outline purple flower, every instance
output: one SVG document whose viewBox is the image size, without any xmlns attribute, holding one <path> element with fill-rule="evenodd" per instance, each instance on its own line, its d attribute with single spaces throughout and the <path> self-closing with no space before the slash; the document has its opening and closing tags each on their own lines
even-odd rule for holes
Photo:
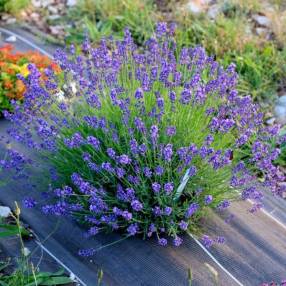
<svg viewBox="0 0 286 286">
<path fill-rule="evenodd" d="M 99 228 L 95 226 L 90 228 L 89 228 L 88 232 L 88 236 L 94 236 L 99 233 Z"/>
<path fill-rule="evenodd" d="M 212 195 L 206 195 L 204 201 L 206 205 L 209 205 L 213 200 L 213 199 Z"/>
<path fill-rule="evenodd" d="M 180 221 L 179 226 L 181 230 L 187 230 L 188 226 L 188 223 L 184 221 Z"/>
<path fill-rule="evenodd" d="M 218 236 L 215 241 L 220 244 L 221 244 L 225 243 L 226 239 L 224 238 L 226 237 Z"/>
<path fill-rule="evenodd" d="M 145 144 L 144 143 L 140 145 L 139 148 L 138 148 L 141 155 L 144 156 L 147 151 L 147 148 Z"/>
<path fill-rule="evenodd" d="M 194 213 L 198 211 L 199 207 L 200 206 L 196 203 L 191 203 L 186 212 L 185 215 L 186 218 L 190 218 Z"/>
<path fill-rule="evenodd" d="M 178 247 L 179 246 L 182 244 L 183 240 L 183 239 L 178 236 L 176 236 L 173 241 L 174 246 Z"/>
<path fill-rule="evenodd" d="M 135 155 L 137 154 L 138 150 L 138 144 L 136 140 L 135 139 L 131 139 L 130 142 L 130 149 L 132 154 Z"/>
<path fill-rule="evenodd" d="M 139 99 L 143 99 L 144 92 L 143 92 L 142 88 L 138 88 L 136 91 L 134 97 L 135 95 L 135 98 L 139 100 Z"/>
<path fill-rule="evenodd" d="M 107 151 L 108 156 L 113 159 L 115 158 L 116 154 L 116 153 L 112 148 L 108 148 Z"/>
<path fill-rule="evenodd" d="M 189 169 L 189 176 L 191 177 L 195 176 L 197 172 L 197 168 L 195 166 L 191 166 Z"/>
<path fill-rule="evenodd" d="M 164 210 L 164 214 L 167 216 L 170 216 L 173 210 L 171 207 L 166 206 Z"/>
<path fill-rule="evenodd" d="M 172 146 L 173 148 L 172 144 L 167 144 L 165 148 L 163 149 L 163 153 L 164 159 L 165 161 L 170 162 L 172 158 L 173 151 Z"/>
<path fill-rule="evenodd" d="M 131 213 L 127 211 L 123 211 L 121 215 L 122 215 L 122 216 L 125 220 L 130 221 L 132 218 L 132 213 Z"/>
<path fill-rule="evenodd" d="M 205 144 L 207 145 L 211 145 L 211 144 L 214 140 L 214 138 L 210 133 L 205 139 Z"/>
<path fill-rule="evenodd" d="M 138 229 L 138 224 L 136 223 L 129 225 L 127 229 L 127 231 L 129 234 L 129 235 L 133 236 L 137 233 L 139 228 Z"/>
<path fill-rule="evenodd" d="M 101 166 L 102 169 L 110 173 L 114 173 L 114 169 L 111 164 L 112 163 L 107 162 L 103 162 Z"/>
<path fill-rule="evenodd" d="M 118 216 L 122 215 L 122 210 L 116 207 L 113 207 L 113 213 Z"/>
<path fill-rule="evenodd" d="M 210 248 L 213 244 L 214 243 L 213 239 L 212 239 L 208 236 L 207 235 L 203 235 L 202 240 L 203 245 L 207 248 Z"/>
<path fill-rule="evenodd" d="M 151 139 L 153 144 L 156 144 L 158 137 L 158 127 L 157 125 L 153 125 L 153 127 L 152 125 L 150 131 L 151 135 Z"/>
<path fill-rule="evenodd" d="M 167 23 L 165 22 L 159 22 L 158 24 L 157 22 L 156 29 L 156 35 L 159 39 L 160 38 L 166 34 L 167 32 Z"/>
<path fill-rule="evenodd" d="M 133 210 L 137 211 L 141 211 L 143 208 L 143 207 L 142 203 L 137 200 L 133 200 L 131 203 L 131 206 Z"/>
<path fill-rule="evenodd" d="M 123 178 L 126 173 L 126 172 L 123 168 L 117 167 L 116 170 L 116 174 L 118 177 L 119 178 Z"/>
<path fill-rule="evenodd" d="M 165 238 L 162 238 L 158 239 L 158 244 L 162 246 L 166 246 L 167 244 L 167 240 Z"/>
<path fill-rule="evenodd" d="M 159 206 L 155 206 L 153 209 L 153 212 L 155 216 L 159 216 L 163 213 L 162 212 Z"/>
<path fill-rule="evenodd" d="M 99 150 L 100 146 L 100 141 L 96 138 L 92 136 L 88 136 L 87 138 L 87 142 L 95 148 L 95 150 Z"/>
<path fill-rule="evenodd" d="M 152 188 L 154 192 L 155 193 L 159 193 L 161 188 L 161 185 L 159 183 L 155 182 L 153 183 L 152 184 Z"/>
<path fill-rule="evenodd" d="M 144 175 L 148 178 L 150 178 L 152 176 L 152 172 L 150 168 L 148 167 L 144 167 L 143 170 Z"/>
<path fill-rule="evenodd" d="M 31 197 L 27 197 L 23 199 L 23 203 L 24 207 L 29 208 L 33 208 L 35 207 L 37 203 L 35 199 Z"/>
<path fill-rule="evenodd" d="M 161 166 L 157 166 L 155 169 L 155 174 L 159 176 L 163 175 L 164 171 L 164 168 Z"/>
<path fill-rule="evenodd" d="M 80 147 L 83 143 L 84 145 L 84 140 L 80 133 L 75 133 L 70 139 L 66 138 L 64 140 L 65 145 L 69 148 L 73 148 Z"/>
<path fill-rule="evenodd" d="M 174 184 L 171 182 L 167 182 L 169 183 L 164 184 L 164 189 L 167 195 L 168 193 L 168 195 L 171 194 L 174 188 Z"/>
<path fill-rule="evenodd" d="M 119 163 L 125 165 L 127 165 L 131 163 L 131 159 L 127 156 L 129 155 L 122 154 L 124 155 L 120 155 L 118 159 Z"/>
<path fill-rule="evenodd" d="M 164 99 L 162 97 L 158 97 L 160 98 L 157 98 L 157 104 L 158 108 L 162 110 L 163 108 L 164 110 Z"/>
<path fill-rule="evenodd" d="M 224 200 L 222 201 L 217 205 L 217 209 L 219 210 L 223 210 L 229 207 L 230 206 L 230 202 L 228 200 Z"/>
<path fill-rule="evenodd" d="M 170 136 L 174 136 L 176 133 L 176 127 L 174 126 L 168 126 L 166 130 L 166 135 L 172 137 Z"/>
</svg>

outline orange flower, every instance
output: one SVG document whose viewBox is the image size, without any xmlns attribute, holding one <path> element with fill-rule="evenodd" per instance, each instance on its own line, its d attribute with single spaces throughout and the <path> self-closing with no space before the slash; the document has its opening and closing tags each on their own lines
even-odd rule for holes
<svg viewBox="0 0 286 286">
<path fill-rule="evenodd" d="M 13 52 L 14 47 L 11 44 L 0 47 L 0 85 L 5 91 L 5 96 L 10 99 L 23 100 L 26 89 L 25 84 L 15 76 L 19 73 L 26 77 L 29 75 L 29 71 L 27 67 L 28 63 L 32 63 L 36 65 L 36 66 L 42 74 L 42 80 L 45 80 L 45 75 L 43 72 L 45 68 L 50 67 L 57 73 L 60 73 L 61 70 L 59 66 L 46 56 L 42 55 L 38 52 L 31 51 L 25 52 Z"/>
<path fill-rule="evenodd" d="M 20 100 L 20 97 L 22 100 L 23 96 L 24 92 L 25 92 L 26 88 L 24 84 L 21 80 L 17 79 L 15 84 L 16 88 L 17 98 L 18 96 Z"/>
<path fill-rule="evenodd" d="M 13 82 L 12 84 L 11 80 L 7 79 L 5 79 L 3 83 L 5 89 L 12 89 L 13 87 Z"/>
</svg>

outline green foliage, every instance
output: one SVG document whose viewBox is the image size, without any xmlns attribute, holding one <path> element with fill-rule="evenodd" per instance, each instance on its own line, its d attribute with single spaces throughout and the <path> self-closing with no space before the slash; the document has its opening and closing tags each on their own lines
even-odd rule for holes
<svg viewBox="0 0 286 286">
<path fill-rule="evenodd" d="M 123 1 L 117 0 L 81 0 L 76 7 L 69 12 L 68 18 L 76 23 L 69 31 L 68 41 L 74 42 L 74 40 L 78 42 L 82 40 L 83 31 L 87 30 L 90 34 L 92 41 L 98 41 L 103 37 L 112 36 L 121 38 L 125 27 L 128 27 L 137 42 L 141 44 L 149 37 L 152 31 L 156 17 L 153 11 L 154 7 L 151 1 L 127 0 Z"/>
<path fill-rule="evenodd" d="M 20 210 L 16 202 L 16 207 L 15 214 L 11 214 L 13 219 L 13 223 L 5 223 L 2 221 L 0 221 L 0 239 L 3 238 L 18 235 L 20 241 L 21 249 L 21 257 L 17 261 L 18 266 L 13 272 L 9 274 L 5 273 L 5 271 L 10 265 L 9 261 L 5 262 L 1 261 L 0 264 L 0 286 L 32 286 L 65 285 L 72 282 L 72 280 L 64 275 L 64 270 L 60 270 L 54 273 L 50 272 L 41 272 L 34 268 L 32 263 L 30 263 L 30 254 L 25 256 L 23 238 L 29 235 L 29 233 L 26 229 L 21 226 L 20 219 Z"/>
<path fill-rule="evenodd" d="M 29 269 L 28 273 L 24 273 L 18 269 L 9 275 L 5 275 L 0 273 L 0 286 L 40 286 L 65 285 L 72 282 L 70 278 L 66 277 L 63 270 L 54 273 L 48 272 L 37 272 L 33 269 Z M 3 267 L 0 266 L 0 269 L 3 268 L 3 270 L 10 265 L 6 263 L 1 264 Z"/>
<path fill-rule="evenodd" d="M 30 0 L 0 0 L 0 13 L 3 12 L 9 13 L 15 15 L 17 15 L 21 10 L 25 8 L 30 4 Z"/>
<path fill-rule="evenodd" d="M 29 235 L 29 233 L 25 228 L 21 227 L 20 226 L 20 230 L 17 225 L 10 224 L 4 223 L 0 223 L 0 239 L 3 238 L 11 236 L 14 236 L 19 234 L 19 230 L 20 231 L 22 236 L 24 237 Z"/>
</svg>

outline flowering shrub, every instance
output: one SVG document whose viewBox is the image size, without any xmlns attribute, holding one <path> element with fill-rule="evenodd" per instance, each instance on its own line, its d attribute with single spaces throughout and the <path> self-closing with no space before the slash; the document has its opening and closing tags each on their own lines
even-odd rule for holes
<svg viewBox="0 0 286 286">
<path fill-rule="evenodd" d="M 21 142 L 39 151 L 52 167 L 53 188 L 50 192 L 56 201 L 41 208 L 46 214 L 63 215 L 73 215 L 89 226 L 87 235 L 92 236 L 104 230 L 115 230 L 129 235 L 141 234 L 145 237 L 156 236 L 160 245 L 166 245 L 168 238 L 172 237 L 174 245 L 179 246 L 182 241 L 180 234 L 187 230 L 194 231 L 207 208 L 222 210 L 228 207 L 231 200 L 237 198 L 252 199 L 255 203 L 250 211 L 255 211 L 261 207 L 262 190 L 266 189 L 278 194 L 284 191 L 279 184 L 284 178 L 279 169 L 272 164 L 280 152 L 275 143 L 279 127 L 263 127 L 263 117 L 249 97 L 240 97 L 236 91 L 237 75 L 233 64 L 224 70 L 212 57 L 208 57 L 201 47 L 177 49 L 173 39 L 174 27 L 159 22 L 156 31 L 156 36 L 148 41 L 144 50 L 137 50 L 127 29 L 123 41 L 103 40 L 98 48 L 92 48 L 87 40 L 83 43 L 81 54 L 77 54 L 73 45 L 68 52 L 57 50 L 55 60 L 63 72 L 63 77 L 57 77 L 52 69 L 46 69 L 47 80 L 43 80 L 35 65 L 28 65 L 29 75 L 26 79 L 21 77 L 27 88 L 24 105 L 14 103 L 14 114 L 4 113 L 15 124 L 8 133 Z M 204 243 L 209 246 L 214 242 L 207 236 L 203 236 Z M 25 201 L 28 206 L 36 204 L 31 198 Z M 81 254 L 93 254 L 92 250 Z M 221 236 L 217 242 L 224 242 Z"/>
<path fill-rule="evenodd" d="M 52 64 L 56 71 L 56 67 L 49 58 L 40 54 L 35 52 L 17 53 L 13 53 L 13 45 L 6 45 L 0 48 L 0 111 L 11 108 L 10 101 L 13 100 L 22 100 L 24 95 L 25 89 L 25 84 L 16 76 L 19 72 L 25 77 L 29 74 L 28 67 L 27 69 L 28 63 L 34 63 L 40 71 Z"/>
</svg>

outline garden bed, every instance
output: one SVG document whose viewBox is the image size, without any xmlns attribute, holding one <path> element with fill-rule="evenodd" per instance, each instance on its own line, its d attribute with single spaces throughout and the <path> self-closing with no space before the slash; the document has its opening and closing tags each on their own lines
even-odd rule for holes
<svg viewBox="0 0 286 286">
<path fill-rule="evenodd" d="M 273 280 L 279 281 L 285 278 L 285 272 L 283 267 L 286 263 L 284 239 L 286 233 L 285 228 L 275 223 L 268 217 L 262 213 L 251 215 L 247 214 L 248 203 L 233 203 L 229 214 L 233 214 L 236 218 L 230 225 L 223 223 L 221 218 L 214 214 L 206 226 L 208 234 L 217 233 L 217 230 L 224 235 L 227 241 L 227 245 L 216 245 L 210 250 L 217 262 L 214 262 L 195 240 L 188 236 L 184 237 L 185 243 L 180 247 L 176 249 L 172 247 L 163 248 L 156 245 L 154 241 L 143 241 L 136 238 L 132 238 L 101 249 L 91 258 L 82 258 L 77 255 L 79 249 L 91 248 L 99 248 L 120 239 L 120 235 L 99 235 L 93 239 L 88 240 L 82 238 L 82 229 L 75 222 L 65 219 L 58 222 L 53 218 L 48 218 L 37 209 L 23 211 L 23 219 L 29 223 L 42 240 L 52 234 L 44 245 L 75 273 L 79 276 L 86 285 L 94 285 L 99 270 L 104 269 L 104 285 L 188 285 L 188 269 L 192 269 L 193 277 L 193 285 L 213 285 L 213 274 L 208 269 L 205 263 L 212 266 L 218 273 L 220 285 L 239 285 L 232 277 L 236 277 L 243 285 L 256 285 Z M 33 195 L 33 190 L 26 189 L 21 183 L 14 181 L 0 188 L 0 202 L 12 206 L 15 200 L 20 202 L 23 197 Z M 3 120 L 0 123 L 0 131 L 3 135 L 8 125 L 7 121 Z M 25 45 L 18 40 L 15 45 L 21 50 Z M 39 193 L 48 186 L 42 185 L 36 185 Z M 221 263 L 229 273 L 228 274 L 216 263 Z M 32 177 L 40 178 L 36 169 Z M 1 153 L 5 151 L 5 146 L 1 145 Z M 5 171 L 1 176 L 6 177 Z M 267 228 L 271 224 L 271 229 Z"/>
</svg>

